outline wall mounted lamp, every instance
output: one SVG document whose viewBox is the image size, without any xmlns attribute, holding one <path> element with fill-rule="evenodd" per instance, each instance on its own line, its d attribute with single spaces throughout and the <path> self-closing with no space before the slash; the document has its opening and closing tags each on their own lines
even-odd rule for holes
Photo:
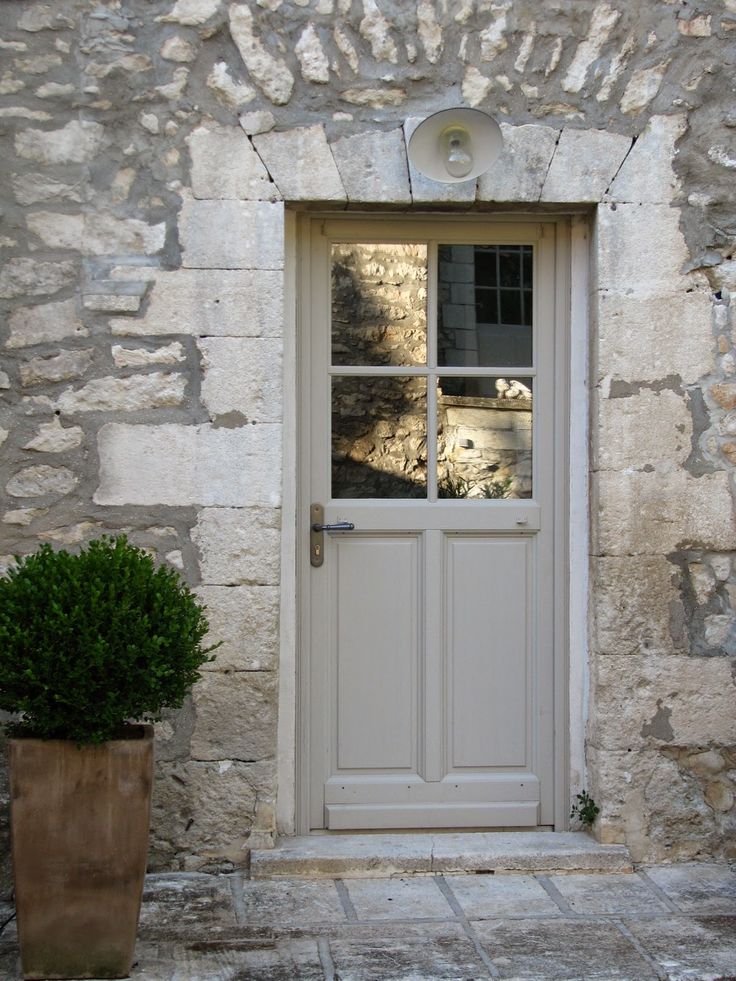
<svg viewBox="0 0 736 981">
<path fill-rule="evenodd" d="M 417 127 L 409 140 L 408 156 L 413 168 L 432 180 L 444 183 L 455 183 L 474 179 L 489 168 L 502 151 L 503 139 L 499 125 L 488 115 L 480 110 L 467 108 L 455 108 L 440 111 L 424 119 Z"/>
</svg>

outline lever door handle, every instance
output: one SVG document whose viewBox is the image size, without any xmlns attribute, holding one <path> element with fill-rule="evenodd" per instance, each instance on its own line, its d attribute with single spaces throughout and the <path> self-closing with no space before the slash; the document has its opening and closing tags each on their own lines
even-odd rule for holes
<svg viewBox="0 0 736 981">
<path fill-rule="evenodd" d="M 322 566 L 324 559 L 324 531 L 330 532 L 351 531 L 356 527 L 352 522 L 342 521 L 331 523 L 324 523 L 324 507 L 318 503 L 313 503 L 310 508 L 310 562 L 312 566 L 317 568 Z"/>
</svg>

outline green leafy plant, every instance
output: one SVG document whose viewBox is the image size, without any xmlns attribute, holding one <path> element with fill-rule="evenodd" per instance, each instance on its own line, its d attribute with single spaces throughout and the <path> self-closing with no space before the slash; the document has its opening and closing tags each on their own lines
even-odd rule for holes
<svg viewBox="0 0 736 981">
<path fill-rule="evenodd" d="M 513 480 L 510 476 L 505 478 L 493 479 L 487 483 L 481 485 L 482 497 L 488 499 L 503 499 L 507 497 L 511 488 Z"/>
<path fill-rule="evenodd" d="M 201 646 L 209 628 L 204 609 L 172 568 L 154 566 L 153 558 L 121 537 L 95 540 L 77 554 L 53 550 L 48 544 L 23 559 L 0 580 L 0 709 L 20 716 L 6 728 L 16 735 L 74 740 L 79 743 L 97 743 L 119 736 L 127 721 L 159 718 L 163 707 L 179 707 L 214 648 Z"/>
<path fill-rule="evenodd" d="M 577 794 L 571 808 L 570 818 L 579 820 L 580 823 L 588 829 L 592 826 L 600 810 L 591 796 L 584 790 Z"/>
</svg>

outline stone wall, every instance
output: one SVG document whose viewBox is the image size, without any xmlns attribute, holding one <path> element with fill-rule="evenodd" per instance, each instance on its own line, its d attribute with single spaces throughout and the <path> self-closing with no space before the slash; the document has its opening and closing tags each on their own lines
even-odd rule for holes
<svg viewBox="0 0 736 981">
<path fill-rule="evenodd" d="M 736 356 L 732 347 L 730 298 L 736 287 L 732 190 L 736 155 L 731 87 L 736 16 L 735 0 L 577 0 L 416 0 L 63 0 L 41 3 L 7 1 L 0 6 L 0 104 L 2 205 L 0 475 L 6 497 L 1 526 L 4 556 L 31 551 L 40 540 L 69 546 L 118 529 L 180 569 L 208 603 L 215 636 L 227 641 L 189 705 L 160 726 L 152 865 L 193 868 L 243 861 L 246 846 L 271 841 L 275 823 L 281 497 L 284 202 L 331 208 L 550 208 L 584 204 L 593 218 L 591 482 L 591 691 L 586 782 L 602 809 L 598 832 L 606 840 L 626 840 L 641 860 L 733 855 L 735 579 L 732 474 L 736 456 Z M 424 115 L 457 103 L 485 108 L 501 121 L 506 148 L 497 165 L 475 183 L 436 186 L 406 167 L 405 139 Z"/>
</svg>

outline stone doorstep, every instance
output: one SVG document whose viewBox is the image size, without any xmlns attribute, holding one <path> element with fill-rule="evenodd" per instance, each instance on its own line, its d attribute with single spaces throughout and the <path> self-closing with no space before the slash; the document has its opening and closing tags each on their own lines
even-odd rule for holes
<svg viewBox="0 0 736 981">
<path fill-rule="evenodd" d="M 387 877 L 410 874 L 447 874 L 468 872 L 519 873 L 633 872 L 633 867 L 628 850 L 624 845 L 601 845 L 584 832 L 493 832 L 487 833 L 353 834 L 327 834 L 281 838 L 274 849 L 253 849 L 250 858 L 250 876 L 254 879 L 299 878 L 332 878 Z"/>
</svg>

